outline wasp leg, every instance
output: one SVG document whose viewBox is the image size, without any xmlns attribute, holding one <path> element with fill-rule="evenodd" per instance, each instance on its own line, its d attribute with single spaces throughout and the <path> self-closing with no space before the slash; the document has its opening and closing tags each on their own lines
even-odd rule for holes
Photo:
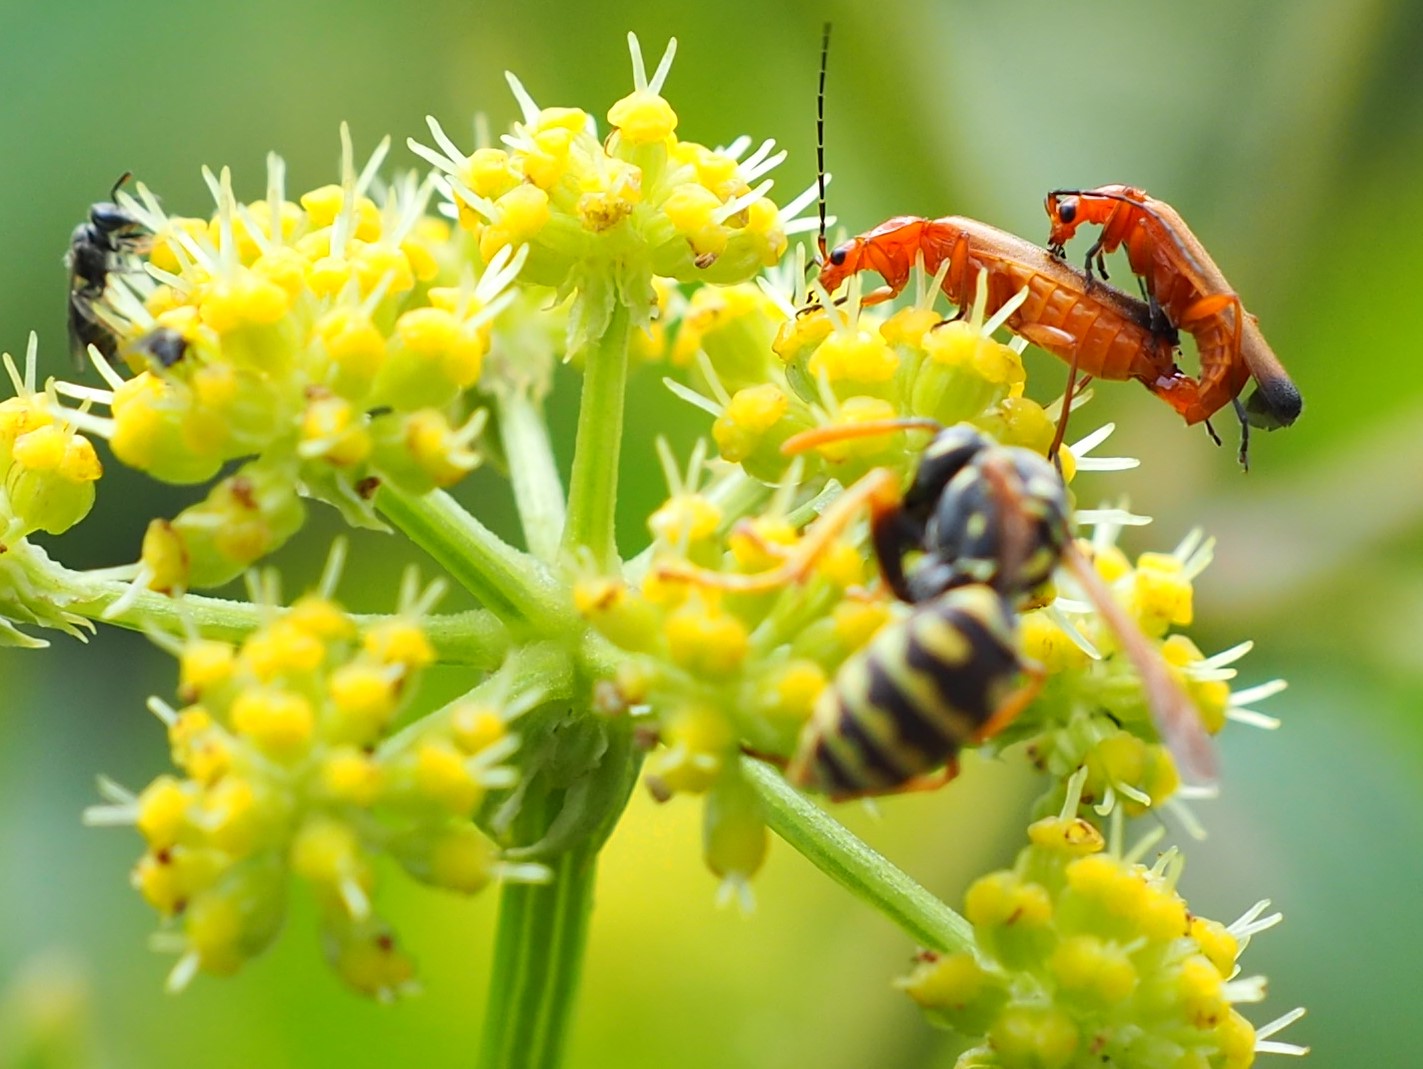
<svg viewBox="0 0 1423 1069">
<path fill-rule="evenodd" d="M 981 742 L 993 737 L 1007 728 L 1038 695 L 1046 681 L 1046 670 L 1032 661 L 1023 664 L 1023 670 L 1028 677 L 1026 681 L 1003 702 L 975 733 L 974 741 Z"/>
<path fill-rule="evenodd" d="M 811 527 L 780 567 L 756 574 L 726 574 L 683 562 L 662 563 L 656 567 L 656 574 L 661 580 L 684 581 L 734 592 L 754 593 L 805 582 L 816 560 L 867 505 L 872 512 L 896 507 L 899 500 L 898 477 L 887 469 L 875 469 L 863 477 L 834 501 Z"/>
</svg>

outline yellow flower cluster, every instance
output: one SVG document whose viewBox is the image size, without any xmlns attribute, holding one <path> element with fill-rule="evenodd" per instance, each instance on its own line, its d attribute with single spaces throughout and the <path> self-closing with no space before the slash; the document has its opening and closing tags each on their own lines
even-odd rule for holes
<svg viewBox="0 0 1423 1069">
<path fill-rule="evenodd" d="M 928 953 L 901 986 L 938 1022 L 970 1035 L 987 1036 L 987 1044 L 964 1055 L 959 1065 L 1004 1069 L 1071 1069 L 1108 1064 L 1125 1069 L 1195 1066 L 1205 1069 L 1244 1069 L 1255 1060 L 1256 1031 L 1232 1004 L 1260 998 L 1260 983 L 1237 979 L 1237 960 L 1251 934 L 1278 922 L 1278 916 L 1257 920 L 1264 903 L 1230 927 L 1192 914 L 1175 890 L 1181 860 L 1170 852 L 1152 869 L 1106 851 L 1100 832 L 1079 818 L 1053 817 L 1035 822 L 1015 867 L 980 878 L 968 890 L 964 913 L 973 926 L 975 950 L 942 955 Z"/>
<path fill-rule="evenodd" d="M 654 300 L 654 278 L 721 284 L 744 281 L 778 260 L 788 245 L 778 209 L 765 195 L 773 183 L 756 180 L 785 155 L 770 156 L 770 144 L 743 160 L 739 151 L 716 150 L 676 137 L 677 115 L 661 94 L 676 47 L 672 42 L 652 78 L 647 77 L 636 36 L 630 35 L 635 89 L 606 112 L 612 132 L 600 140 L 592 116 L 578 108 L 538 106 L 515 77 L 508 76 L 523 113 L 501 147 L 481 146 L 466 154 L 433 119 L 429 121 L 434 147 L 411 141 L 411 148 L 443 172 L 456 217 L 477 242 L 479 256 L 486 262 L 504 250 L 526 244 L 530 252 L 523 279 L 579 295 L 580 307 L 570 321 L 570 354 L 601 333 L 617 303 L 632 310 L 635 326 L 645 326 Z"/>
<path fill-rule="evenodd" d="M 801 580 L 761 585 L 758 574 L 781 564 L 802 546 L 794 526 L 784 517 L 768 516 L 746 521 L 726 531 L 715 487 L 697 488 L 695 474 L 648 521 L 655 540 L 648 571 L 640 584 L 606 577 L 586 578 L 574 585 L 575 606 L 597 631 L 633 656 L 621 667 L 617 685 L 628 701 L 654 709 L 661 746 L 646 762 L 646 783 L 659 800 L 680 793 L 705 794 L 707 863 L 731 885 L 740 885 L 760 866 L 766 830 L 736 760 L 744 745 L 761 754 L 789 757 L 817 701 L 845 659 L 861 649 L 894 612 L 885 596 L 868 592 L 875 568 L 850 541 L 840 541 L 817 555 Z M 730 584 L 725 589 L 695 569 L 712 569 Z"/>
<path fill-rule="evenodd" d="M 409 175 L 378 192 L 376 176 L 386 145 L 357 173 L 344 127 L 342 181 L 286 200 L 281 160 L 270 157 L 267 198 L 243 204 L 233 194 L 228 173 L 207 176 L 217 207 L 209 219 L 168 217 L 146 190 L 124 204 L 153 235 L 146 271 L 111 275 L 102 315 L 131 378 L 106 368 L 107 391 L 78 388 L 74 394 L 109 405 L 109 420 L 76 414 L 76 422 L 106 435 L 118 460 L 169 483 L 205 483 L 236 458 L 253 458 L 191 511 L 151 533 L 144 558 L 156 589 L 173 590 L 224 583 L 292 535 L 304 518 L 296 487 L 341 509 L 352 523 L 376 525 L 370 498 L 383 480 L 417 493 L 457 482 L 480 462 L 472 446 L 484 421 L 466 397 L 480 381 L 494 318 L 512 297 L 504 292 L 521 268 L 512 248 L 495 259 L 479 278 L 459 266 L 459 239 L 447 222 L 424 213 L 431 186 Z"/>
<path fill-rule="evenodd" d="M 781 482 L 791 461 L 781 450 L 789 438 L 813 428 L 848 433 L 857 425 L 909 418 L 949 425 L 970 421 L 1004 444 L 1020 445 L 1045 454 L 1055 429 L 1043 407 L 1023 395 L 1025 379 L 1019 348 L 999 343 L 986 333 L 981 315 L 946 323 L 928 307 L 908 307 L 886 317 L 839 308 L 797 308 L 767 289 L 747 285 L 694 293 L 670 354 L 674 363 L 694 368 L 693 381 L 702 394 L 691 398 L 716 416 L 711 433 L 722 456 L 763 481 Z M 807 453 L 803 479 L 813 484 L 828 474 L 846 486 L 875 466 L 904 467 L 908 444 L 904 433 L 881 430 L 866 436 L 823 441 Z M 1073 458 L 1064 454 L 1065 470 L 1073 472 Z"/>
<path fill-rule="evenodd" d="M 1175 796 L 1181 785 L 1180 769 L 1157 733 L 1136 666 L 1122 651 L 1122 639 L 1065 583 L 1062 600 L 1021 616 L 1020 638 L 1024 652 L 1048 671 L 1049 679 L 1034 705 L 998 741 L 1002 746 L 1028 737 L 1034 761 L 1057 777 L 1065 777 L 1080 767 L 1088 769 L 1082 798 L 1104 813 L 1120 805 L 1128 816 L 1137 816 Z M 1229 713 L 1251 715 L 1248 702 L 1275 692 L 1279 684 L 1233 694 L 1228 682 L 1236 672 L 1227 666 L 1249 648 L 1247 644 L 1208 659 L 1184 634 L 1169 631 L 1192 622 L 1194 578 L 1209 564 L 1212 546 L 1193 533 L 1171 553 L 1142 552 L 1134 566 L 1113 541 L 1114 529 L 1104 525 L 1090 550 L 1096 569 L 1136 627 L 1164 661 L 1211 735 L 1221 730 Z M 1060 789 L 1044 798 L 1042 805 L 1055 807 L 1062 797 Z"/>
<path fill-rule="evenodd" d="M 170 983 L 181 987 L 197 971 L 228 974 L 268 947 L 282 927 L 289 879 L 299 876 L 319 903 L 328 956 L 341 977 L 358 992 L 385 998 L 410 986 L 413 968 L 372 906 L 376 858 L 385 853 L 421 882 L 462 893 L 478 892 L 500 868 L 495 846 L 470 820 L 489 787 L 510 785 L 513 773 L 499 764 L 516 748 L 499 709 L 469 698 L 419 722 L 419 727 L 392 737 L 391 728 L 411 701 L 420 675 L 435 655 L 413 611 L 361 626 L 325 596 L 309 595 L 271 618 L 239 644 L 191 637 L 177 645 L 180 708 L 153 703 L 167 724 L 172 756 L 180 775 L 161 775 L 135 797 L 112 792 L 114 805 L 90 812 L 96 822 L 134 822 L 148 846 L 133 873 L 133 884 L 170 926 L 168 943 L 181 955 Z"/>
</svg>

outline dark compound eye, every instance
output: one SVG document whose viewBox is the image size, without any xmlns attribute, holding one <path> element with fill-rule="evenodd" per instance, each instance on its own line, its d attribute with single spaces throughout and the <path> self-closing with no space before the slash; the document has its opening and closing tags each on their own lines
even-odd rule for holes
<svg viewBox="0 0 1423 1069">
<path fill-rule="evenodd" d="M 829 256 L 829 264 L 836 266 L 843 265 L 847 257 L 848 251 L 847 247 L 841 246 L 832 250 Z"/>
<path fill-rule="evenodd" d="M 1077 209 L 1077 202 L 1075 198 L 1062 200 L 1058 204 L 1058 215 L 1061 222 L 1065 224 L 1069 224 L 1073 222 L 1075 218 Z"/>
<path fill-rule="evenodd" d="M 90 210 L 90 219 L 94 226 L 106 233 L 110 233 L 136 225 L 136 221 L 127 211 L 115 204 L 109 203 L 95 203 Z"/>
</svg>

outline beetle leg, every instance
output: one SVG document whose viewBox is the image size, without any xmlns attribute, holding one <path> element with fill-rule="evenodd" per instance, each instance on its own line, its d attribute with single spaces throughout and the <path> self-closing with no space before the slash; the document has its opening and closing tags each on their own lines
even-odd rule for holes
<svg viewBox="0 0 1423 1069">
<path fill-rule="evenodd" d="M 1103 248 L 1103 239 L 1099 238 L 1087 251 L 1084 267 L 1089 283 L 1094 280 L 1094 258 L 1096 263 L 1096 270 L 1102 280 L 1107 280 L 1109 275 L 1106 269 Z"/>
<path fill-rule="evenodd" d="M 1222 440 L 1212 425 L 1208 417 L 1202 421 L 1207 432 L 1214 444 L 1218 447 L 1222 445 Z"/>
<path fill-rule="evenodd" d="M 1071 349 L 1071 355 L 1060 415 L 1054 437 L 1047 455 L 1057 468 L 1059 475 L 1063 475 L 1059 452 L 1063 442 L 1073 399 L 1079 360 L 1080 346 L 1074 345 Z"/>
<path fill-rule="evenodd" d="M 1250 436 L 1250 426 L 1245 407 L 1237 397 L 1232 399 L 1232 404 L 1240 424 L 1241 438 L 1238 456 L 1238 460 L 1243 471 L 1248 473 L 1249 469 L 1248 455 Z"/>
</svg>

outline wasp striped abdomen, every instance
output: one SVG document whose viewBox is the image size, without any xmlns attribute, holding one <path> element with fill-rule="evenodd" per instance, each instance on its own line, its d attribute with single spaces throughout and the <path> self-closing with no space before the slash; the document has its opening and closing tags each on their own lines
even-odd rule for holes
<svg viewBox="0 0 1423 1069">
<path fill-rule="evenodd" d="M 1018 651 L 1013 611 L 1002 596 L 984 584 L 960 587 L 919 605 L 903 623 L 887 625 L 862 653 L 842 666 L 834 686 L 824 691 L 787 775 L 795 784 L 820 791 L 834 800 L 891 792 L 953 759 L 963 745 L 978 741 L 1020 688 L 1025 665 Z"/>
</svg>

